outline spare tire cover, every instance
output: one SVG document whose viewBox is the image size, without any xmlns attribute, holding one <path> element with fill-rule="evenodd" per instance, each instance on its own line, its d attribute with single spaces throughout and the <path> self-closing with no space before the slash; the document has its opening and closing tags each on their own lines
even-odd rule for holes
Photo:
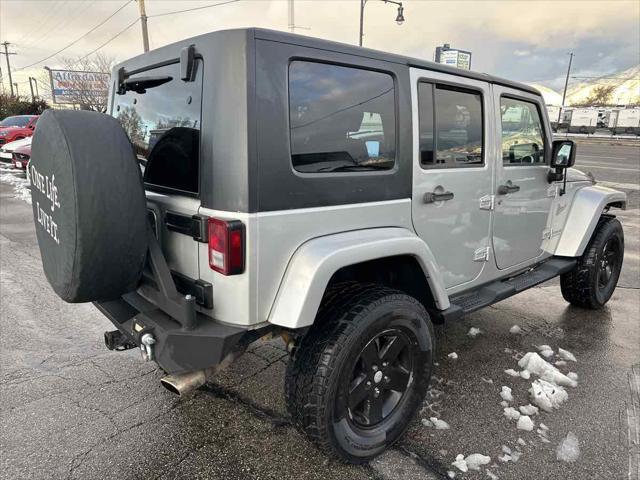
<svg viewBox="0 0 640 480">
<path fill-rule="evenodd" d="M 136 288 L 142 272 L 147 250 L 146 202 L 141 174 L 131 143 L 118 121 L 110 116 L 95 112 L 63 110 L 47 110 L 39 119 L 32 143 L 32 154 L 29 166 L 34 220 L 45 275 L 56 293 L 67 302 L 112 301 Z"/>
</svg>

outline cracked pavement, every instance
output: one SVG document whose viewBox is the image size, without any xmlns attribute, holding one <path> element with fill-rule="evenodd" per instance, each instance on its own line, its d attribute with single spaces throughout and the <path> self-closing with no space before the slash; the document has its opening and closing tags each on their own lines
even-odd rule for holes
<svg viewBox="0 0 640 480">
<path fill-rule="evenodd" d="M 457 454 L 483 453 L 493 458 L 489 470 L 501 479 L 584 478 L 626 478 L 640 447 L 631 434 L 640 408 L 639 395 L 632 385 L 640 385 L 640 364 L 639 191 L 629 189 L 629 209 L 619 215 L 625 228 L 626 246 L 625 264 L 618 289 L 608 306 L 600 312 L 588 312 L 566 306 L 555 280 L 469 316 L 459 322 L 436 328 L 438 348 L 433 382 L 421 414 L 413 422 L 406 436 L 391 450 L 367 466 L 355 467 L 328 460 L 289 425 L 283 398 L 283 374 L 288 356 L 280 339 L 255 343 L 244 356 L 190 398 L 179 399 L 158 384 L 162 374 L 153 363 L 143 363 L 137 350 L 110 352 L 103 346 L 102 333 L 113 326 L 91 305 L 67 305 L 55 296 L 42 273 L 29 205 L 13 197 L 13 186 L 0 184 L 0 478 L 5 479 L 320 479 L 444 479 Z M 503 416 L 499 393 L 502 385 L 513 387 L 514 406 L 529 404 L 527 389 L 530 382 L 504 374 L 504 369 L 517 368 L 517 358 L 541 344 L 569 349 L 579 360 L 569 367 L 579 375 L 579 386 L 568 390 L 569 400 L 561 409 L 532 418 L 549 426 L 548 444 L 535 432 L 521 432 Z M 556 461 L 555 448 L 570 430 L 580 439 L 581 456 L 575 464 Z M 514 449 L 519 437 L 526 441 L 519 462 L 499 463 L 502 444 Z M 592 173 L 610 182 L 630 183 L 628 172 L 597 168 Z M 580 146 L 585 170 L 604 146 Z M 434 415 L 450 424 L 450 430 L 435 430 L 420 423 Z M 637 149 L 624 152 L 637 170 L 640 156 Z M 456 478 L 487 478 L 486 471 L 457 474 Z M 473 339 L 466 334 L 472 325 L 483 331 Z M 514 323 L 523 329 L 519 336 L 508 332 Z M 455 350 L 458 360 L 446 357 Z"/>
</svg>

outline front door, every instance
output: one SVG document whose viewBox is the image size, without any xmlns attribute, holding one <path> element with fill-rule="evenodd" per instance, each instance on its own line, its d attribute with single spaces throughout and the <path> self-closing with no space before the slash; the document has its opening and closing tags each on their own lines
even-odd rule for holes
<svg viewBox="0 0 640 480">
<path fill-rule="evenodd" d="M 491 200 L 495 143 L 492 133 L 494 121 L 491 86 L 485 82 L 424 70 L 412 69 L 414 159 L 413 172 L 412 216 L 415 230 L 433 251 L 447 289 L 471 282 L 479 276 L 489 257 Z"/>
<path fill-rule="evenodd" d="M 497 107 L 497 123 L 501 153 L 501 159 L 496 167 L 495 210 L 493 232 L 493 243 L 497 268 L 505 269 L 522 264 L 532 263 L 543 253 L 541 247 L 546 230 L 550 209 L 555 192 L 555 186 L 550 186 L 547 178 L 551 147 L 548 126 L 544 120 L 543 112 L 544 106 L 538 96 L 520 91 L 494 85 L 494 101 Z"/>
</svg>

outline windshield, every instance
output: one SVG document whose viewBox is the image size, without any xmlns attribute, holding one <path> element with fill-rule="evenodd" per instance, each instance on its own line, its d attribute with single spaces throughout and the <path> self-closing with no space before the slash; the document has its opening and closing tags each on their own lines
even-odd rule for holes
<svg viewBox="0 0 640 480">
<path fill-rule="evenodd" d="M 202 86 L 202 61 L 198 60 L 195 65 L 196 72 L 194 81 L 187 82 L 180 79 L 180 63 L 172 64 L 149 70 L 128 79 L 128 83 L 134 85 L 137 78 L 140 82 L 136 91 L 130 90 L 122 94 L 115 95 L 112 115 L 119 120 L 134 146 L 135 152 L 140 163 L 145 165 L 144 178 L 146 185 L 192 193 L 198 193 L 199 150 Z M 150 77 L 163 78 L 163 82 L 148 82 Z"/>
<path fill-rule="evenodd" d="M 11 116 L 13 117 L 8 117 L 1 121 L 0 124 L 1 127 L 15 126 L 20 127 L 26 127 L 31 119 L 31 116 Z"/>
</svg>

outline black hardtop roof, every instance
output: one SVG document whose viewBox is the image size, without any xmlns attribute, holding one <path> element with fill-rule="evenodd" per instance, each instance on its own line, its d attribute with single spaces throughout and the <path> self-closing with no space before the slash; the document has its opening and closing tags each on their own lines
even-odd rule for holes
<svg viewBox="0 0 640 480">
<path fill-rule="evenodd" d="M 354 55 L 416 67 L 497 84 L 529 92 L 537 95 L 541 95 L 537 89 L 525 84 L 505 79 L 484 73 L 460 69 L 425 60 L 353 45 L 291 33 L 259 28 L 253 28 L 254 34 L 256 38 L 273 41 L 300 45 Z"/>
<path fill-rule="evenodd" d="M 280 31 L 260 28 L 242 28 L 214 31 L 176 42 L 126 60 L 119 65 L 146 63 L 147 57 L 160 58 L 167 51 L 194 43 L 198 45 L 206 42 L 211 39 L 233 32 L 243 32 L 249 36 L 259 39 L 302 46 L 358 56 L 420 68 L 497 84 L 535 94 L 540 96 L 542 94 L 535 88 L 525 84 L 505 79 L 484 73 L 460 69 L 425 60 L 328 40 Z"/>
</svg>

